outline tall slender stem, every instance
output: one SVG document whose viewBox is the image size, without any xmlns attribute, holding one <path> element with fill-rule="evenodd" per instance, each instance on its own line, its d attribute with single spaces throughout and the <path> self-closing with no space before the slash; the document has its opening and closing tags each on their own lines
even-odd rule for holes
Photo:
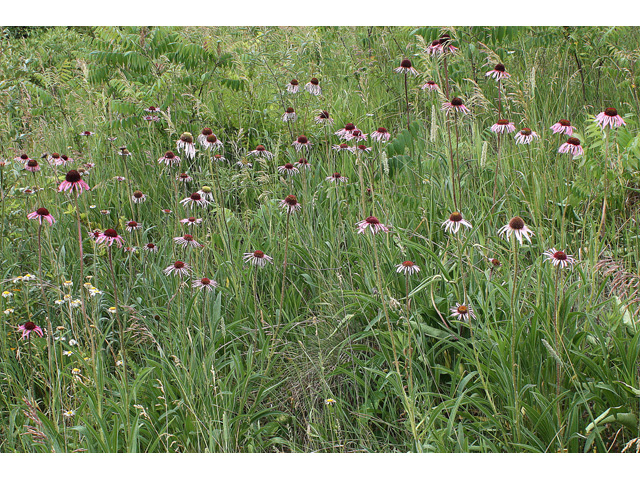
<svg viewBox="0 0 640 480">
<path fill-rule="evenodd" d="M 518 271 L 518 252 L 517 241 L 515 237 L 512 239 L 513 245 L 513 260 L 514 264 L 513 279 L 511 301 L 511 366 L 512 382 L 514 393 L 516 428 L 517 442 L 520 443 L 520 417 L 521 417 L 519 397 L 516 372 L 517 365 L 516 360 L 516 340 L 517 324 L 516 319 L 517 313 L 516 302 L 516 298 Z"/>
</svg>

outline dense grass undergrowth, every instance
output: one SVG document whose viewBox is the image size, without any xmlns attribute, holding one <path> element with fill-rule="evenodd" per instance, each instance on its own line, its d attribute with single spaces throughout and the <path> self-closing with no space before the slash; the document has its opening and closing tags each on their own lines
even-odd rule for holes
<svg viewBox="0 0 640 480">
<path fill-rule="evenodd" d="M 638 29 L 593 27 L 321 28 L 54 28 L 3 30 L 0 93 L 1 216 L 0 450 L 4 452 L 617 452 L 638 450 L 640 379 L 638 200 L 639 141 L 636 61 L 640 58 Z M 341 138 L 335 134 L 350 122 L 362 133 Z M 563 118 L 571 123 L 570 135 L 550 129 Z"/>
</svg>

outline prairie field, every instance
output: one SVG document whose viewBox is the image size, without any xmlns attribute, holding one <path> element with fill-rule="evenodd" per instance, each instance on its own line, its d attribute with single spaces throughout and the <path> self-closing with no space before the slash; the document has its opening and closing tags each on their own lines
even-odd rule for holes
<svg viewBox="0 0 640 480">
<path fill-rule="evenodd" d="M 638 452 L 640 448 L 640 226 L 639 31 L 632 27 L 3 27 L 0 43 L 0 330 L 0 452 Z"/>
</svg>

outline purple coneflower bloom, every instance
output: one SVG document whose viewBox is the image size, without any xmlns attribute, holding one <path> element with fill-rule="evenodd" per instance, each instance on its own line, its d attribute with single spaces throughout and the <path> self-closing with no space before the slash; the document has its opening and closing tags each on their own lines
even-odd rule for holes
<svg viewBox="0 0 640 480">
<path fill-rule="evenodd" d="M 301 206 L 297 199 L 295 195 L 288 195 L 285 199 L 281 200 L 280 203 L 281 208 L 286 210 L 288 214 L 295 213 L 299 212 L 301 210 Z"/>
<path fill-rule="evenodd" d="M 380 142 L 385 142 L 389 141 L 391 135 L 385 127 L 379 127 L 376 131 L 370 134 L 370 136 L 373 141 Z"/>
<path fill-rule="evenodd" d="M 55 221 L 54 217 L 50 213 L 47 208 L 41 207 L 35 211 L 27 215 L 27 219 L 38 219 L 40 224 L 42 224 L 42 220 L 44 219 L 48 221 L 51 226 Z"/>
<path fill-rule="evenodd" d="M 213 133 L 212 129 L 208 128 L 203 128 L 200 134 L 197 138 L 198 142 L 204 147 L 205 146 L 205 142 L 208 136 L 213 134 Z"/>
<path fill-rule="evenodd" d="M 19 162 L 25 164 L 30 160 L 29 156 L 26 154 L 21 154 L 21 155 L 14 158 L 14 161 Z"/>
<path fill-rule="evenodd" d="M 223 147 L 223 143 L 218 139 L 216 135 L 212 134 L 210 134 L 205 138 L 204 142 L 200 142 L 206 150 L 217 150 Z"/>
<path fill-rule="evenodd" d="M 96 241 L 97 244 L 101 244 L 103 243 L 108 246 L 111 246 L 115 242 L 118 247 L 122 247 L 124 239 L 119 235 L 115 229 L 110 228 L 106 230 L 100 234 Z"/>
<path fill-rule="evenodd" d="M 167 276 L 172 274 L 180 277 L 185 276 L 189 276 L 191 271 L 191 267 L 187 264 L 181 261 L 176 261 L 176 262 L 165 269 L 164 268 L 164 272 Z"/>
<path fill-rule="evenodd" d="M 158 246 L 153 243 L 148 243 L 142 248 L 145 250 L 150 252 L 154 252 L 154 253 L 158 251 Z"/>
<path fill-rule="evenodd" d="M 371 151 L 371 147 L 366 146 L 361 144 L 356 146 L 354 151 L 357 152 L 365 153 L 369 153 Z"/>
<path fill-rule="evenodd" d="M 290 107 L 288 107 L 282 117 L 282 121 L 287 122 L 295 122 L 297 118 L 297 114 L 295 112 L 294 108 Z"/>
<path fill-rule="evenodd" d="M 179 151 L 183 150 L 187 158 L 192 159 L 194 158 L 196 153 L 193 136 L 188 132 L 184 132 L 180 137 L 176 144 Z"/>
<path fill-rule="evenodd" d="M 445 229 L 445 232 L 450 232 L 456 234 L 459 230 L 462 225 L 468 228 L 472 228 L 472 225 L 467 220 L 463 219 L 463 215 L 458 212 L 453 212 L 450 216 L 442 225 Z"/>
<path fill-rule="evenodd" d="M 423 91 L 424 90 L 435 91 L 439 89 L 439 87 L 437 83 L 433 81 L 429 80 L 421 87 Z"/>
<path fill-rule="evenodd" d="M 286 163 L 285 165 L 279 166 L 277 168 L 278 172 L 282 174 L 292 175 L 296 175 L 299 173 L 299 169 L 294 166 L 294 165 L 290 163 Z"/>
<path fill-rule="evenodd" d="M 547 257 L 544 261 L 551 261 L 554 266 L 562 268 L 571 267 L 575 264 L 576 260 L 572 255 L 568 255 L 563 251 L 559 251 L 554 248 L 550 248 L 552 249 L 542 253 Z"/>
<path fill-rule="evenodd" d="M 158 159 L 158 163 L 164 163 L 168 166 L 172 165 L 176 165 L 180 163 L 181 161 L 180 157 L 176 156 L 172 151 L 167 151 L 164 156 Z"/>
<path fill-rule="evenodd" d="M 179 202 L 186 207 L 192 208 L 194 204 L 202 207 L 206 206 L 210 203 L 205 199 L 198 193 L 194 192 L 188 197 Z"/>
<path fill-rule="evenodd" d="M 408 59 L 403 59 L 401 62 L 400 66 L 394 69 L 395 72 L 398 73 L 410 74 L 416 76 L 419 74 L 416 69 L 412 66 L 412 62 Z"/>
<path fill-rule="evenodd" d="M 135 230 L 139 230 L 142 229 L 142 225 L 139 223 L 133 220 L 131 220 L 127 222 L 126 226 L 126 230 L 129 232 L 131 232 Z"/>
<path fill-rule="evenodd" d="M 33 159 L 29 159 L 24 168 L 26 170 L 34 173 L 40 170 L 40 167 L 37 161 Z"/>
<path fill-rule="evenodd" d="M 514 137 L 517 144 L 528 144 L 532 142 L 534 138 L 539 138 L 538 134 L 529 128 L 524 128 L 518 132 Z"/>
<path fill-rule="evenodd" d="M 558 152 L 561 153 L 569 153 L 573 156 L 578 156 L 583 154 L 584 152 L 583 148 L 579 139 L 574 137 L 569 137 L 566 142 L 559 147 Z"/>
<path fill-rule="evenodd" d="M 256 251 L 242 254 L 245 262 L 246 263 L 250 263 L 255 266 L 262 267 L 266 266 L 266 262 L 273 263 L 273 259 L 260 250 L 256 250 Z"/>
<path fill-rule="evenodd" d="M 337 183 L 347 182 L 349 178 L 341 176 L 341 174 L 336 172 L 330 176 L 326 177 L 325 180 Z"/>
<path fill-rule="evenodd" d="M 319 124 L 332 125 L 334 122 L 330 115 L 328 111 L 324 110 L 323 110 L 319 112 L 319 113 L 315 118 L 316 125 L 317 124 Z"/>
<path fill-rule="evenodd" d="M 82 180 L 80 173 L 76 170 L 70 170 L 66 175 L 64 181 L 60 184 L 59 188 L 59 192 L 67 191 L 75 189 L 79 195 L 85 190 L 89 191 L 90 188 L 87 183 Z"/>
<path fill-rule="evenodd" d="M 19 326 L 18 329 L 23 332 L 21 338 L 29 338 L 31 333 L 35 333 L 41 337 L 43 337 L 43 331 L 41 327 L 37 326 L 34 322 L 29 321 L 24 324 Z"/>
<path fill-rule="evenodd" d="M 610 107 L 605 109 L 605 110 L 597 115 L 595 119 L 598 124 L 604 129 L 608 126 L 611 128 L 617 128 L 626 124 L 615 108 Z"/>
<path fill-rule="evenodd" d="M 248 155 L 249 155 L 266 158 L 267 159 L 272 159 L 274 155 L 270 152 L 266 150 L 266 148 L 262 145 L 258 145 L 255 150 L 249 152 Z"/>
<path fill-rule="evenodd" d="M 447 113 L 454 111 L 458 113 L 469 114 L 470 110 L 464 105 L 462 100 L 458 97 L 453 97 L 450 102 L 443 103 L 441 110 Z"/>
<path fill-rule="evenodd" d="M 506 133 L 511 133 L 515 131 L 515 127 L 514 123 L 508 120 L 504 119 L 499 119 L 491 128 L 491 132 L 503 134 Z"/>
<path fill-rule="evenodd" d="M 505 237 L 508 241 L 512 233 L 516 238 L 521 245 L 524 237 L 528 242 L 532 242 L 530 237 L 534 235 L 532 231 L 526 225 L 521 217 L 517 216 L 511 219 L 509 223 L 501 228 L 498 232 L 499 235 Z"/>
<path fill-rule="evenodd" d="M 335 132 L 335 136 L 336 135 L 340 138 L 344 139 L 349 135 L 350 135 L 352 131 L 356 130 L 358 128 L 352 123 L 347 123 L 343 128 Z"/>
<path fill-rule="evenodd" d="M 191 285 L 195 288 L 198 288 L 202 290 L 211 291 L 218 286 L 218 283 L 214 280 L 212 280 L 206 277 L 202 277 L 202 278 L 194 280 Z"/>
<path fill-rule="evenodd" d="M 365 219 L 357 223 L 358 231 L 359 234 L 363 234 L 369 229 L 372 234 L 376 234 L 380 232 L 389 232 L 389 228 L 385 225 L 381 223 L 375 216 L 370 216 Z"/>
<path fill-rule="evenodd" d="M 343 143 L 339 145 L 334 145 L 333 144 L 332 149 L 339 151 L 347 151 L 351 153 L 354 153 L 356 148 L 348 145 L 349 144 Z"/>
<path fill-rule="evenodd" d="M 308 139 L 305 135 L 300 135 L 292 144 L 295 148 L 297 152 L 301 151 L 301 150 L 305 149 L 308 151 L 311 146 L 313 145 Z"/>
<path fill-rule="evenodd" d="M 308 170 L 312 167 L 311 166 L 310 164 L 306 158 L 301 158 L 294 164 L 299 168 Z"/>
<path fill-rule="evenodd" d="M 195 241 L 194 237 L 190 234 L 186 234 L 181 237 L 174 237 L 174 241 L 175 243 L 184 247 L 192 247 L 194 248 L 203 246 L 199 243 L 200 242 Z"/>
<path fill-rule="evenodd" d="M 143 110 L 146 112 L 153 113 L 161 113 L 161 110 L 155 107 L 155 106 L 151 106 Z"/>
<path fill-rule="evenodd" d="M 299 89 L 299 84 L 298 80 L 294 79 L 293 78 L 287 86 L 287 90 L 288 92 L 293 94 L 298 93 Z"/>
<path fill-rule="evenodd" d="M 85 131 L 81 133 L 78 135 L 85 136 L 91 136 L 95 134 L 94 132 L 89 131 Z"/>
<path fill-rule="evenodd" d="M 456 306 L 451 308 L 450 311 L 452 315 L 451 316 L 459 320 L 466 322 L 468 321 L 470 317 L 476 319 L 476 317 L 471 306 L 463 304 L 456 303 Z"/>
<path fill-rule="evenodd" d="M 496 64 L 493 70 L 486 72 L 485 76 L 490 76 L 496 80 L 497 81 L 503 79 L 509 78 L 511 76 L 510 74 L 506 72 L 506 67 L 502 64 Z"/>
<path fill-rule="evenodd" d="M 565 134 L 571 136 L 573 135 L 573 128 L 571 125 L 570 121 L 565 119 L 561 119 L 556 123 L 550 127 L 550 128 L 554 134 Z"/>
<path fill-rule="evenodd" d="M 190 217 L 186 218 L 179 221 L 183 224 L 189 226 L 193 226 L 198 225 L 202 222 L 202 218 Z"/>
<path fill-rule="evenodd" d="M 411 275 L 420 271 L 420 268 L 411 261 L 405 261 L 400 264 L 396 265 L 396 271 L 399 273 L 403 273 L 407 275 Z"/>
<path fill-rule="evenodd" d="M 190 176 L 186 173 L 179 173 L 181 174 L 177 175 L 176 180 L 181 182 L 186 183 L 190 182 L 193 180 L 191 176 Z"/>
<path fill-rule="evenodd" d="M 132 196 L 132 199 L 134 203 L 142 203 L 146 201 L 147 197 L 147 196 L 140 191 L 138 190 L 139 191 L 135 191 Z"/>
<path fill-rule="evenodd" d="M 319 81 L 318 79 L 314 77 L 305 85 L 305 90 L 306 90 L 310 93 L 317 96 L 322 94 L 321 93 L 321 88 L 319 85 Z"/>
</svg>

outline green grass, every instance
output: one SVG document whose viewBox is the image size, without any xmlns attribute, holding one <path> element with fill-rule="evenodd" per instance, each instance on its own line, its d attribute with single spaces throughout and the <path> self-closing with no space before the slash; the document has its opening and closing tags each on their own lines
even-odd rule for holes
<svg viewBox="0 0 640 480">
<path fill-rule="evenodd" d="M 24 31 L 6 30 L 0 94 L 2 157 L 2 238 L 0 259 L 3 296 L 0 344 L 0 452 L 184 452 L 618 452 L 639 435 L 639 336 L 635 309 L 638 296 L 638 168 L 637 33 L 633 28 L 575 27 L 568 28 L 482 27 L 448 29 L 461 53 L 446 58 L 451 94 L 463 97 L 472 115 L 447 118 L 440 110 L 445 95 L 419 88 L 430 78 L 445 86 L 444 62 L 426 55 L 425 48 L 445 30 L 436 28 L 53 28 Z M 223 141 L 227 163 L 216 164 L 201 147 L 195 158 L 169 168 L 157 162 L 187 130 L 196 137 L 207 126 Z M 515 145 L 512 133 L 501 138 L 499 171 L 497 137 L 489 130 L 498 118 L 497 83 L 483 75 L 500 60 L 512 76 L 503 84 L 502 117 L 541 136 L 529 145 Z M 367 135 L 384 125 L 392 135 L 387 145 L 367 141 L 373 152 L 357 155 L 334 151 L 335 132 L 351 121 Z M 570 119 L 586 152 L 578 158 L 556 153 L 563 140 L 548 128 L 562 117 Z M 278 174 L 277 167 L 300 158 L 290 143 L 304 133 L 314 145 L 306 155 L 313 168 L 292 178 Z M 56 191 L 67 170 L 95 162 L 85 180 L 92 188 L 78 197 Z M 88 233 L 114 227 L 133 251 L 112 247 L 114 286 L 107 249 L 96 245 Z M 499 237 L 497 231 L 517 214 L 535 234 L 521 246 Z M 606 136 L 593 117 L 612 105 L 628 124 Z M 216 200 L 207 208 L 186 209 L 178 201 L 209 185 Z M 578 263 L 559 273 L 542 254 L 551 248 L 566 250 Z M 312 76 L 319 78 L 323 95 L 289 94 L 284 87 L 294 77 L 304 86 Z M 457 207 L 474 227 L 450 235 L 441 225 Z M 358 235 L 356 224 L 371 214 L 391 228 L 388 233 Z M 407 79 L 410 117 L 407 129 L 404 76 L 393 71 L 406 56 L 421 74 Z M 260 249 L 274 259 L 262 269 L 243 263 L 243 254 Z M 162 271 L 178 259 L 192 266 L 193 277 L 181 280 Z M 39 157 L 45 152 L 67 153 L 76 162 L 55 169 Z M 44 338 L 22 339 L 18 327 L 30 320 L 48 331 Z M 291 193 L 297 196 L 303 210 L 289 219 L 278 203 Z M 457 302 L 471 305 L 477 317 L 467 324 L 450 315 Z M 43 205 L 57 220 L 53 226 L 26 219 L 28 214 Z M 32 175 L 12 158 L 23 153 L 40 161 L 42 170 Z M 219 283 L 213 293 L 194 289 L 190 280 L 206 276 Z M 172 240 L 189 232 L 204 248 L 186 250 Z M 409 259 L 421 270 L 407 280 L 395 267 Z M 247 156 L 259 143 L 276 155 L 271 161 Z M 159 123 L 146 123 L 144 109 L 152 105 L 162 109 Z M 332 114 L 334 126 L 315 125 L 314 117 L 324 108 Z M 288 106 L 295 107 L 299 120 L 289 125 L 280 119 Z M 81 222 L 84 275 L 81 279 L 77 218 Z M 204 222 L 188 229 L 178 220 L 194 215 Z M 341 184 L 325 181 L 335 170 L 349 179 Z M 149 197 L 140 205 L 129 200 L 135 189 Z M 186 171 L 194 180 L 185 186 L 174 179 Z M 143 225 L 132 233 L 124 229 L 131 218 Z M 83 298 L 87 316 L 70 304 Z M 604 196 L 608 204 L 603 229 L 600 225 Z M 141 248 L 151 241 L 159 247 L 154 254 Z M 129 158 L 117 155 L 122 144 L 133 154 Z M 235 165 L 244 159 L 254 163 L 250 170 Z M 87 281 L 103 293 L 90 297 Z M 22 190 L 36 185 L 42 189 L 29 196 Z M 15 280 L 28 273 L 37 276 L 33 281 Z"/>
</svg>

